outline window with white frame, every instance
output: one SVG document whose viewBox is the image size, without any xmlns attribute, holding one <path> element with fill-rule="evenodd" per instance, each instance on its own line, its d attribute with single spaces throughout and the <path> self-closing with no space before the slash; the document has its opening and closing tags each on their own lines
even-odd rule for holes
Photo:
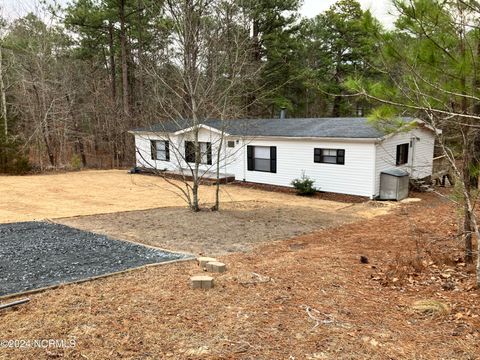
<svg viewBox="0 0 480 360">
<path fill-rule="evenodd" d="M 152 140 L 150 141 L 151 147 L 151 159 L 154 160 L 164 161 L 168 161 L 170 160 L 169 151 L 169 141 L 159 140 Z"/>
<path fill-rule="evenodd" d="M 250 171 L 255 171 L 276 173 L 276 155 L 277 151 L 275 146 L 247 146 L 247 161 L 248 159 L 247 169 Z"/>
<path fill-rule="evenodd" d="M 320 163 L 333 164 L 344 165 L 345 163 L 345 149 L 330 149 L 314 148 L 314 163 Z"/>
<path fill-rule="evenodd" d="M 210 142 L 199 142 L 200 162 L 198 163 L 203 164 L 212 165 L 212 148 Z M 195 143 L 191 141 L 185 141 L 185 158 L 186 162 L 191 163 L 195 163 Z"/>
</svg>

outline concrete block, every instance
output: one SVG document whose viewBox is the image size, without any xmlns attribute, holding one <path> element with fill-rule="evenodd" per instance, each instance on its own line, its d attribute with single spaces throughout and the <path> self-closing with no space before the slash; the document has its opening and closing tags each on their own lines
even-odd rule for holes
<svg viewBox="0 0 480 360">
<path fill-rule="evenodd" d="M 218 260 L 214 258 L 208 257 L 200 257 L 196 259 L 199 266 L 203 269 L 205 269 L 208 262 L 217 262 Z"/>
<path fill-rule="evenodd" d="M 216 261 L 214 262 L 208 262 L 206 265 L 206 267 L 207 271 L 217 273 L 222 273 L 226 271 L 226 265 L 223 263 Z"/>
<path fill-rule="evenodd" d="M 198 276 L 193 276 L 190 278 L 191 282 L 191 285 L 193 289 L 210 289 L 214 287 L 213 277 L 202 275 L 196 275 Z"/>
</svg>

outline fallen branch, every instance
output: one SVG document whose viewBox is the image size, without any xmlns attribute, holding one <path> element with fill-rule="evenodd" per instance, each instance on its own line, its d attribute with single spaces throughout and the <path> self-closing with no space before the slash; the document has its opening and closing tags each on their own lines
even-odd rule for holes
<svg viewBox="0 0 480 360">
<path fill-rule="evenodd" d="M 274 282 L 274 281 L 271 277 L 258 274 L 254 272 L 252 272 L 252 281 L 248 281 L 240 282 L 241 285 L 244 286 L 260 284 L 261 283 Z"/>
<path fill-rule="evenodd" d="M 333 323 L 334 321 L 332 316 L 327 314 L 322 314 L 320 311 L 313 308 L 307 305 L 301 305 L 300 307 L 305 309 L 307 314 L 311 320 L 312 319 L 313 320 L 317 323 L 313 326 L 312 330 L 319 326 L 320 324 L 324 324 L 325 325 Z M 323 319 L 323 320 L 314 314 L 320 315 L 326 319 Z"/>
<path fill-rule="evenodd" d="M 5 304 L 1 304 L 0 306 L 0 310 L 1 310 L 15 306 L 20 305 L 26 303 L 30 301 L 30 298 L 26 298 L 24 299 L 23 299 L 9 303 Z"/>
</svg>

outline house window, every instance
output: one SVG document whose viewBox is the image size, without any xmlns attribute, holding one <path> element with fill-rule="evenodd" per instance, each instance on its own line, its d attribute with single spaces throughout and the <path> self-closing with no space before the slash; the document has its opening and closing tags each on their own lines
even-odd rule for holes
<svg viewBox="0 0 480 360">
<path fill-rule="evenodd" d="M 247 146 L 247 167 L 249 171 L 255 171 L 276 173 L 276 146 Z"/>
<path fill-rule="evenodd" d="M 344 165 L 345 163 L 345 149 L 328 149 L 314 148 L 314 163 L 320 163 L 335 164 Z"/>
<path fill-rule="evenodd" d="M 229 148 L 234 148 L 235 146 L 235 141 L 229 141 L 228 140 L 227 145 Z"/>
<path fill-rule="evenodd" d="M 203 164 L 212 165 L 212 150 L 210 142 L 198 142 L 199 146 L 200 154 L 199 164 Z M 186 162 L 191 163 L 195 163 L 195 143 L 191 141 L 185 141 L 185 158 Z"/>
<path fill-rule="evenodd" d="M 169 141 L 150 140 L 151 148 L 151 159 L 154 160 L 166 161 L 170 161 L 169 146 Z"/>
<path fill-rule="evenodd" d="M 402 165 L 408 163 L 409 144 L 407 143 L 403 144 L 397 145 L 396 156 L 396 164 L 397 166 Z"/>
</svg>

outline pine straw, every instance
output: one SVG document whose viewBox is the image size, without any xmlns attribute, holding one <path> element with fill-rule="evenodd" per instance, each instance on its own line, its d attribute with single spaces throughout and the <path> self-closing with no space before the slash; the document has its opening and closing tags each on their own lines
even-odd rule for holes
<svg viewBox="0 0 480 360">
<path fill-rule="evenodd" d="M 39 359 L 60 356 L 78 359 L 157 359 L 161 358 L 184 359 L 289 359 L 410 359 L 414 358 L 431 359 L 445 358 L 472 359 L 479 355 L 480 304 L 478 290 L 465 291 L 473 282 L 473 274 L 466 270 L 457 285 L 462 291 L 443 291 L 440 282 L 420 283 L 432 276 L 428 266 L 415 276 L 417 283 L 411 286 L 375 281 L 374 277 L 387 273 L 392 261 L 402 254 L 416 253 L 418 238 L 437 240 L 428 244 L 430 252 L 439 253 L 445 248 L 450 252 L 454 235 L 452 228 L 454 209 L 430 196 L 425 201 L 407 205 L 389 215 L 260 247 L 253 253 L 231 255 L 220 258 L 229 265 L 227 274 L 215 275 L 216 288 L 206 291 L 189 289 L 189 277 L 200 272 L 194 263 L 181 263 L 135 271 L 128 274 L 84 284 L 68 286 L 33 296 L 29 304 L 0 314 L 0 339 L 35 339 L 77 337 L 77 346 L 73 349 L 1 350 L 0 359 Z M 414 303 L 428 298 L 447 305 L 452 312 L 438 317 L 425 316 L 411 310 Z M 360 264 L 359 255 L 368 256 L 369 265 Z M 421 233 L 410 231 L 412 220 Z"/>
</svg>

